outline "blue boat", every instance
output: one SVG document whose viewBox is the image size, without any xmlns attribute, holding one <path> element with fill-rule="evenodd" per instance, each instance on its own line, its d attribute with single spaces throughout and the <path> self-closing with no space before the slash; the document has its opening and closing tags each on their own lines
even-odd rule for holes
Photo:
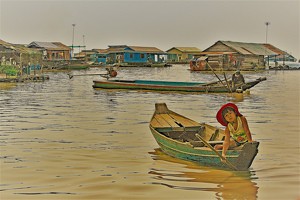
<svg viewBox="0 0 300 200">
<path fill-rule="evenodd" d="M 257 84 L 266 79 L 265 76 L 264 78 L 260 78 L 250 82 L 245 83 L 240 87 L 227 87 L 230 86 L 230 81 L 228 85 L 222 84 L 218 81 L 209 83 L 185 82 L 177 82 L 161 81 L 139 80 L 113 80 L 93 81 L 94 83 L 93 88 L 115 89 L 119 89 L 140 90 L 145 90 L 168 91 L 191 92 L 214 93 L 219 93 L 238 92 L 242 92 L 253 87 Z"/>
</svg>

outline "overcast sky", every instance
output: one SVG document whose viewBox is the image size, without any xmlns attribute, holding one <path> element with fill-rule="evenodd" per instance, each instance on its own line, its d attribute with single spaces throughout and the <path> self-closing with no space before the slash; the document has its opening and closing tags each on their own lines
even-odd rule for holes
<svg viewBox="0 0 300 200">
<path fill-rule="evenodd" d="M 27 44 L 33 41 L 48 42 L 61 42 L 71 47 L 72 43 L 73 28 L 72 24 L 76 24 L 75 29 L 74 45 L 81 45 L 85 42 L 87 49 L 100 48 L 104 49 L 111 45 L 123 45 L 156 47 L 164 51 L 174 47 L 197 47 L 202 50 L 207 48 L 219 40 L 255 43 L 266 43 L 266 27 L 265 22 L 271 22 L 268 27 L 267 42 L 291 54 L 298 59 L 300 58 L 299 45 L 299 0 L 290 1 L 286 0 L 278 1 L 259 1 L 249 0 L 231 1 L 221 0 L 217 1 L 211 0 L 198 0 L 190 1 L 184 0 L 176 1 L 152 0 L 144 1 L 110 0 L 106 1 L 100 0 L 83 0 L 79 1 L 73 0 L 0 0 L 0 39 L 10 43 Z"/>
</svg>

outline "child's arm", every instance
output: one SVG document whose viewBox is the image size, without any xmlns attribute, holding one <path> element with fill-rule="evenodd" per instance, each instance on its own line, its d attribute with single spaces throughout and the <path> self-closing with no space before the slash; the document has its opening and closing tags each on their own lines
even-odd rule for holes
<svg viewBox="0 0 300 200">
<path fill-rule="evenodd" d="M 241 118 L 244 130 L 247 136 L 248 142 L 254 142 L 252 139 L 252 138 L 249 128 L 246 118 L 243 116 L 241 116 Z"/>
<path fill-rule="evenodd" d="M 222 156 L 226 159 L 226 153 L 230 145 L 230 135 L 228 127 L 226 127 L 225 132 L 225 140 L 223 144 Z M 225 162 L 225 160 L 222 160 L 222 162 Z"/>
</svg>

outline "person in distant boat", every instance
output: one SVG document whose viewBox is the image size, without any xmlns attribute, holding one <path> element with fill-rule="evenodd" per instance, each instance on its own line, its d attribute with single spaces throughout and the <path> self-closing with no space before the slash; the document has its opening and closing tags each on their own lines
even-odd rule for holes
<svg viewBox="0 0 300 200">
<path fill-rule="evenodd" d="M 217 145 L 216 144 L 215 149 L 219 150 L 222 149 L 222 156 L 226 159 L 226 153 L 229 148 L 240 146 L 246 143 L 247 142 L 254 142 L 251 135 L 246 118 L 242 115 L 239 113 L 238 108 L 235 104 L 231 103 L 227 104 L 223 105 L 218 112 L 216 116 L 218 122 L 224 126 L 226 126 L 225 133 L 225 139 L 223 145 Z M 222 160 L 222 162 L 225 162 L 225 160 Z"/>
<path fill-rule="evenodd" d="M 241 86 L 246 83 L 245 82 L 243 75 L 239 72 L 241 71 L 236 71 L 235 74 L 232 75 L 232 88 Z"/>
</svg>

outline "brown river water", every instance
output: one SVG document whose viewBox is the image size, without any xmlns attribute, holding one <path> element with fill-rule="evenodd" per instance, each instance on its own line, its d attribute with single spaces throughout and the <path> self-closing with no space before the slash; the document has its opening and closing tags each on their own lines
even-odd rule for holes
<svg viewBox="0 0 300 200">
<path fill-rule="evenodd" d="M 294 200 L 299 199 L 299 87 L 300 71 L 265 71 L 267 72 L 243 73 L 247 82 L 262 77 L 268 78 L 250 90 L 250 94 L 209 94 L 115 90 L 92 89 L 93 80 L 101 80 L 101 76 L 75 76 L 70 80 L 66 72 L 48 73 L 50 81 L 0 85 L 0 165 L 1 169 L 0 190 L 0 199 L 133 199 L 229 199 Z M 253 139 L 260 142 L 259 151 L 250 169 L 244 172 L 235 172 L 205 167 L 193 162 L 176 159 L 163 153 L 154 139 L 149 129 L 149 122 L 154 111 L 155 102 L 165 102 L 171 110 L 199 122 L 204 122 L 222 128 L 214 116 L 223 104 L 233 102 L 238 106 L 241 113 L 247 118 Z M 216 77 L 211 73 L 200 73 L 190 72 L 187 65 L 175 65 L 169 68 L 118 68 L 118 78 L 129 79 L 204 82 L 217 81 Z M 73 74 L 105 73 L 105 68 L 92 68 L 86 71 L 72 71 Z"/>
</svg>

